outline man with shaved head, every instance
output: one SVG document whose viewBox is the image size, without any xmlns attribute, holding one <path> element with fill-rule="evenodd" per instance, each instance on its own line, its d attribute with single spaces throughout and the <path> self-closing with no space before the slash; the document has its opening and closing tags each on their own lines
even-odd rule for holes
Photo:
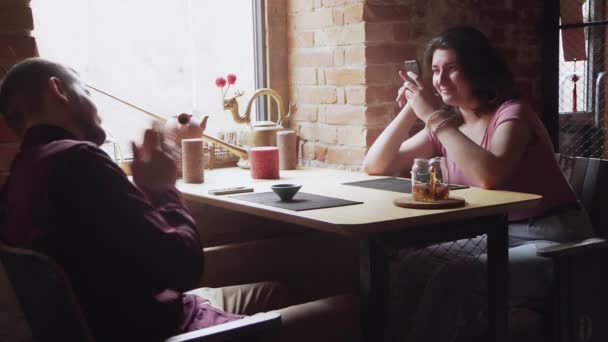
<svg viewBox="0 0 608 342">
<path fill-rule="evenodd" d="M 10 245 L 33 249 L 48 255 L 63 267 L 72 284 L 96 341 L 157 341 L 169 336 L 239 319 L 245 314 L 275 309 L 285 305 L 281 289 L 273 283 L 260 283 L 192 293 L 184 293 L 197 285 L 203 270 L 203 254 L 195 223 L 175 186 L 176 172 L 174 159 L 159 130 L 146 130 L 141 146 L 133 144 L 132 183 L 118 166 L 98 147 L 105 141 L 105 134 L 95 106 L 85 85 L 75 71 L 60 64 L 40 58 L 32 58 L 21 62 L 10 69 L 0 85 L 0 111 L 8 125 L 21 139 L 20 151 L 13 161 L 8 180 L 0 191 L 0 239 Z M 321 331 L 316 340 L 352 340 L 351 335 L 358 336 L 358 327 L 352 318 L 357 319 L 357 306 L 354 301 L 338 297 L 281 309 L 284 328 L 274 338 L 287 341 L 308 340 L 314 331 Z M 219 309 L 215 302 L 233 302 L 230 307 Z"/>
</svg>

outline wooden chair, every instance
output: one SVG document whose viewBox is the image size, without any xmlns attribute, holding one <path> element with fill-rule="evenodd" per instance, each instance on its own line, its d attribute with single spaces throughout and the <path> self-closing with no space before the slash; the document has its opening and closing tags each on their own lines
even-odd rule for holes
<svg viewBox="0 0 608 342">
<path fill-rule="evenodd" d="M 48 257 L 35 251 L 11 247 L 0 243 L 0 259 L 4 266 L 22 309 L 28 321 L 34 341 L 94 342 L 93 338 L 68 279 L 60 266 Z M 256 335 L 281 326 L 281 315 L 276 312 L 266 312 L 247 317 L 243 319 L 171 337 L 164 342 L 197 341 L 206 342 L 236 340 L 245 340 L 250 341 Z"/>
<path fill-rule="evenodd" d="M 562 342 L 575 342 L 608 341 L 608 311 L 605 307 L 608 303 L 608 279 L 605 275 L 607 267 L 603 262 L 608 256 L 608 176 L 608 160 L 592 158 L 562 156 L 558 154 L 556 157 L 564 175 L 575 192 L 577 197 L 589 214 L 597 237 L 578 242 L 561 244 L 540 250 L 538 255 L 553 258 L 555 287 L 553 295 L 553 328 L 551 341 Z"/>
</svg>

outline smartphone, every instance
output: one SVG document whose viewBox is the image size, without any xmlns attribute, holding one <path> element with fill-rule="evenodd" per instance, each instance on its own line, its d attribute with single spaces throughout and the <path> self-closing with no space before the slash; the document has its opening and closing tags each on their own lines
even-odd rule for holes
<svg viewBox="0 0 608 342">
<path fill-rule="evenodd" d="M 417 60 L 406 60 L 404 63 L 404 70 L 406 74 L 406 78 L 409 80 L 407 81 L 413 82 L 413 80 L 408 76 L 407 76 L 407 72 L 412 72 L 420 76 L 422 76 L 421 74 L 421 70 L 419 64 Z"/>
<path fill-rule="evenodd" d="M 208 190 L 208 193 L 214 195 L 221 195 L 232 194 L 243 193 L 252 192 L 255 190 L 251 187 L 245 186 L 241 186 L 239 187 L 225 188 Z"/>
</svg>

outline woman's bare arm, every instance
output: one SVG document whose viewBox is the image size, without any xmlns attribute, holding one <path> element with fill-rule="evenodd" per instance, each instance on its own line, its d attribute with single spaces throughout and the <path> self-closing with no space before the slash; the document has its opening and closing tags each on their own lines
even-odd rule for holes
<svg viewBox="0 0 608 342">
<path fill-rule="evenodd" d="M 450 157 L 462 171 L 471 181 L 472 185 L 490 189 L 501 183 L 510 176 L 522 157 L 530 138 L 530 131 L 526 124 L 520 120 L 511 120 L 503 123 L 498 126 L 492 140 L 489 150 L 485 150 L 467 137 L 454 126 L 444 128 L 437 133 L 437 137 L 445 148 Z"/>
<path fill-rule="evenodd" d="M 433 148 L 428 139 L 424 130 L 409 138 L 409 132 L 415 123 L 417 118 L 410 105 L 406 104 L 400 112 L 395 118 L 383 131 L 370 148 L 363 162 L 362 168 L 365 173 L 373 174 L 391 175 L 411 168 L 414 158 L 421 157 L 430 157 L 433 152 Z"/>
</svg>

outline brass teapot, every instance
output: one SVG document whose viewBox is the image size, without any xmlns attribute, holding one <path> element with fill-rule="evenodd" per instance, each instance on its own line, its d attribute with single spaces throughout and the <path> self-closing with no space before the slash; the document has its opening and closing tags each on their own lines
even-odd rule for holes
<svg viewBox="0 0 608 342">
<path fill-rule="evenodd" d="M 240 116 L 238 105 L 237 98 L 243 95 L 243 92 L 237 92 L 234 97 L 223 100 L 223 106 L 224 110 L 230 110 L 234 121 L 240 124 L 247 123 L 251 129 L 245 133 L 244 145 L 248 147 L 267 146 L 276 146 L 276 133 L 285 129 L 282 125 L 285 121 L 289 119 L 293 111 L 295 111 L 295 104 L 291 104 L 289 111 L 285 116 L 283 109 L 283 102 L 281 97 L 275 90 L 268 88 L 261 88 L 254 92 L 248 103 L 244 114 Z M 278 122 L 268 121 L 259 121 L 252 124 L 250 114 L 251 109 L 254 99 L 263 95 L 270 96 L 276 103 L 278 110 Z"/>
</svg>

